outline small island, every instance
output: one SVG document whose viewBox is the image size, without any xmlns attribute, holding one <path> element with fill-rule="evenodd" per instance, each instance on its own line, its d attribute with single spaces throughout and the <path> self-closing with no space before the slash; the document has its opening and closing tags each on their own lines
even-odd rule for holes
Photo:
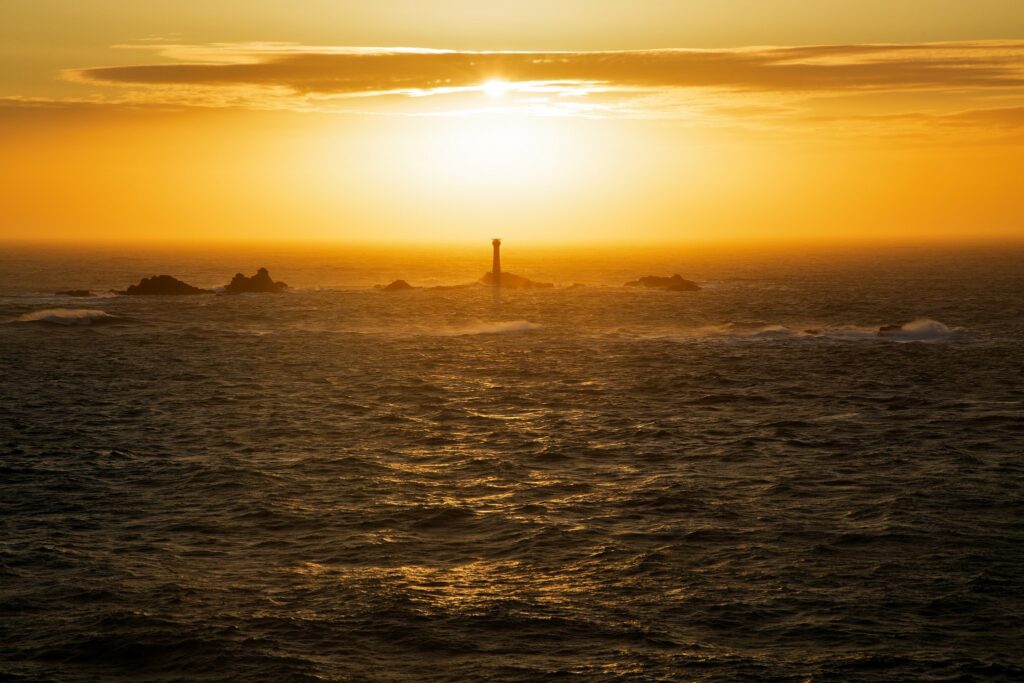
<svg viewBox="0 0 1024 683">
<path fill-rule="evenodd" d="M 267 269 L 260 267 L 255 275 L 247 277 L 241 273 L 237 273 L 229 284 L 222 290 L 227 294 L 256 293 L 280 293 L 288 289 L 288 285 L 283 282 L 276 282 L 271 278 Z"/>
<path fill-rule="evenodd" d="M 385 286 L 380 285 L 376 285 L 376 288 L 386 292 L 406 291 L 407 290 L 416 289 L 418 288 L 409 284 L 406 280 L 398 279 Z"/>
<path fill-rule="evenodd" d="M 136 296 L 173 296 L 207 294 L 216 293 L 215 290 L 198 288 L 169 275 L 156 275 L 142 280 L 137 284 L 131 285 L 126 290 L 114 290 L 114 294 Z M 285 282 L 274 281 L 266 268 L 260 268 L 255 275 L 248 277 L 240 273 L 236 274 L 230 283 L 221 290 L 224 294 L 257 293 L 279 293 L 289 289 Z M 88 290 L 68 290 L 56 293 L 57 295 L 76 296 L 93 296 Z"/>
<path fill-rule="evenodd" d="M 670 277 L 654 276 L 648 276 L 642 277 L 637 280 L 624 283 L 628 287 L 641 287 L 647 289 L 656 289 L 666 291 L 697 291 L 702 288 L 695 282 L 682 278 L 678 273 Z"/>
<path fill-rule="evenodd" d="M 169 275 L 159 275 L 141 279 L 137 285 L 130 285 L 126 290 L 114 292 L 121 295 L 137 296 L 141 295 L 150 296 L 172 296 L 205 294 L 212 293 L 212 291 L 195 287 Z"/>
</svg>

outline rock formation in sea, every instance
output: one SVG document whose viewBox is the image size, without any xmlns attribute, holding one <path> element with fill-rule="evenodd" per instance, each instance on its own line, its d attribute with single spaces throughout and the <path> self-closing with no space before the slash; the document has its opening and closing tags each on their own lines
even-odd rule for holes
<svg viewBox="0 0 1024 683">
<path fill-rule="evenodd" d="M 383 291 L 390 292 L 410 290 L 416 288 L 403 279 L 398 279 L 385 286 L 377 285 L 377 287 Z"/>
<path fill-rule="evenodd" d="M 56 296 L 62 296 L 77 297 L 82 298 L 95 296 L 94 293 L 88 290 L 67 290 L 63 291 L 54 292 Z"/>
<path fill-rule="evenodd" d="M 425 288 L 431 290 L 448 290 L 477 288 L 482 286 L 480 282 L 467 283 L 450 285 L 437 285 Z"/>
<path fill-rule="evenodd" d="M 168 275 L 161 275 L 148 278 L 144 278 L 136 285 L 131 285 L 125 290 L 115 292 L 121 295 L 191 295 L 211 293 L 211 290 L 197 288 Z"/>
<path fill-rule="evenodd" d="M 500 276 L 500 288 L 514 289 L 550 288 L 554 287 L 554 283 L 544 283 L 532 281 L 527 278 L 503 271 Z M 485 285 L 492 285 L 494 281 L 492 272 L 488 272 L 478 281 Z"/>
<path fill-rule="evenodd" d="M 702 288 L 695 282 L 682 278 L 678 273 L 670 277 L 652 276 L 648 276 L 642 277 L 637 280 L 625 283 L 625 286 L 632 287 L 641 287 L 649 289 L 656 289 L 668 291 L 697 291 Z"/>
<path fill-rule="evenodd" d="M 232 280 L 223 290 L 225 294 L 256 293 L 280 293 L 287 289 L 288 285 L 283 282 L 275 282 L 270 276 L 267 268 L 260 268 L 254 276 L 247 277 L 241 273 L 237 273 Z"/>
</svg>

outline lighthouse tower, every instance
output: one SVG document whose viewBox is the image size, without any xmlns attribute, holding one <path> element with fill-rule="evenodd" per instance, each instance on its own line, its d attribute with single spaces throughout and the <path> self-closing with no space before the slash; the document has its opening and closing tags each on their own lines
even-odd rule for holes
<svg viewBox="0 0 1024 683">
<path fill-rule="evenodd" d="M 501 286 L 500 248 L 501 242 L 501 238 L 492 238 L 493 254 L 492 277 L 492 285 L 496 287 Z"/>
</svg>

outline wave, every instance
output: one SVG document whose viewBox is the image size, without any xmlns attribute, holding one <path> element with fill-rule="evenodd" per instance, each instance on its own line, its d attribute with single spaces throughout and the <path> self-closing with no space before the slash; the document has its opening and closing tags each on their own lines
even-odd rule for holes
<svg viewBox="0 0 1024 683">
<path fill-rule="evenodd" d="M 65 326 L 106 324 L 120 322 L 122 319 L 97 309 L 80 309 L 55 308 L 51 309 L 45 309 L 24 314 L 13 322 L 52 324 Z"/>
<path fill-rule="evenodd" d="M 854 341 L 861 340 L 868 340 L 896 342 L 924 342 L 929 343 L 949 341 L 962 331 L 962 328 L 952 328 L 941 322 L 926 318 L 921 318 L 898 325 L 887 325 L 875 328 L 849 326 L 845 327 L 803 330 L 803 335 Z"/>
<path fill-rule="evenodd" d="M 948 339 L 960 331 L 960 328 L 952 328 L 938 321 L 922 318 L 904 324 L 894 330 L 879 330 L 878 335 L 883 338 L 888 338 L 898 341 L 940 341 Z"/>
<path fill-rule="evenodd" d="M 779 324 L 755 326 L 745 326 L 728 323 L 694 328 L 683 333 L 661 334 L 648 335 L 648 338 L 675 339 L 699 339 L 703 338 L 738 339 L 829 339 L 845 341 L 863 341 L 920 342 L 930 343 L 947 341 L 955 337 L 963 329 L 948 326 L 941 322 L 926 318 L 921 318 L 899 325 L 887 325 L 880 327 L 854 326 L 824 326 L 808 325 L 795 327 Z"/>
<path fill-rule="evenodd" d="M 432 333 L 438 336 L 460 336 L 502 334 L 512 334 L 528 332 L 540 329 L 541 325 L 524 320 L 507 321 L 485 322 L 466 326 L 441 329 Z"/>
</svg>

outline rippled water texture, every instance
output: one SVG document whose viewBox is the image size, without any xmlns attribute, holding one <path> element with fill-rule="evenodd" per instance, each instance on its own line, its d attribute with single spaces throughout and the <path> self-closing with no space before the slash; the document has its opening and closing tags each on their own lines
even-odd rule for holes
<svg viewBox="0 0 1024 683">
<path fill-rule="evenodd" d="M 400 276 L 421 283 L 463 278 L 398 263 L 376 270 L 314 269 L 297 262 L 259 262 L 298 287 L 286 295 L 66 298 L 49 295 L 57 287 L 118 288 L 156 272 L 172 272 L 201 287 L 226 282 L 237 266 L 89 259 L 54 262 L 30 253 L 2 257 L 0 309 L 0 679 L 19 681 L 869 681 L 1024 680 L 1024 463 L 1024 291 L 1021 252 L 891 255 L 848 261 L 693 260 L 572 265 L 555 274 L 551 259 L 517 263 L 509 249 L 509 269 L 540 279 L 589 284 L 584 288 L 494 294 L 489 288 L 381 293 L 366 285 Z M 706 286 L 701 292 L 667 293 L 603 286 L 676 270 Z M 879 338 L 878 325 L 903 324 L 897 333 Z"/>
</svg>

